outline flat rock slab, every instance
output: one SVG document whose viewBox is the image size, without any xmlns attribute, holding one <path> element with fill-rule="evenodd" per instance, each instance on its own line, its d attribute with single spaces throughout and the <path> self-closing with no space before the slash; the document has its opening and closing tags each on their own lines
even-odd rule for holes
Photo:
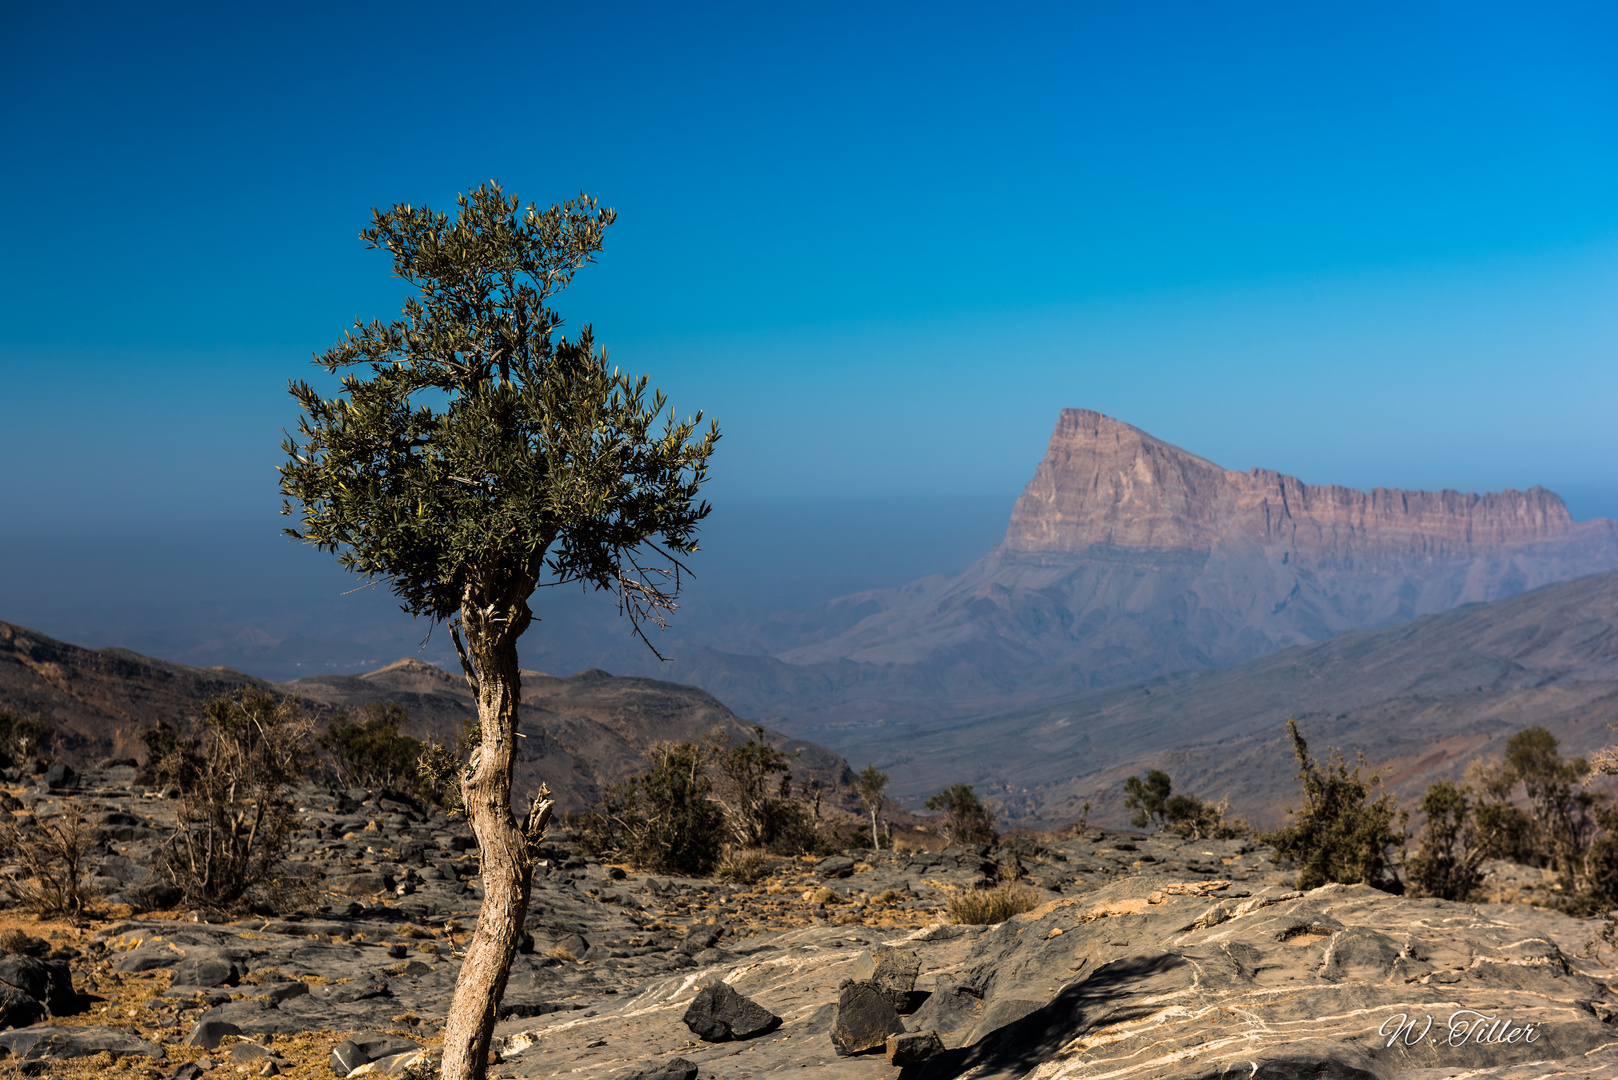
<svg viewBox="0 0 1618 1080">
<path fill-rule="evenodd" d="M 37 1025 L 29 1027 L 0 1032 L 0 1048 L 23 1061 L 34 1061 L 91 1056 L 107 1050 L 117 1057 L 138 1056 L 161 1059 L 165 1056 L 163 1050 L 122 1030 L 108 1027 L 61 1027 Z"/>
</svg>

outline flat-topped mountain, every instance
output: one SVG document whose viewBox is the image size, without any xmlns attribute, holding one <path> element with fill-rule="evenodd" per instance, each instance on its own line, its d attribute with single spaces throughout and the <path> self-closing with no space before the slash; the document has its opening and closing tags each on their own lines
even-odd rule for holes
<svg viewBox="0 0 1618 1080">
<path fill-rule="evenodd" d="M 1016 552 L 1082 552 L 1094 547 L 1208 552 L 1237 540 L 1282 549 L 1294 557 L 1341 565 L 1353 559 L 1400 557 L 1465 558 L 1485 552 L 1603 531 L 1599 525 L 1575 526 L 1561 498 L 1541 487 L 1482 495 L 1379 488 L 1366 493 L 1335 485 L 1311 485 L 1272 470 L 1231 471 L 1090 409 L 1064 409 L 1044 457 L 1013 510 L 1003 547 Z"/>
<path fill-rule="evenodd" d="M 1574 523 L 1560 497 L 1542 488 L 1479 495 L 1315 485 L 1269 470 L 1231 471 L 1097 412 L 1064 410 L 1044 457 L 1015 507 L 1002 544 L 964 571 L 840 598 L 803 617 L 801 642 L 763 659 L 702 653 L 686 661 L 681 673 L 745 712 L 809 726 L 958 716 L 1173 672 L 1230 667 L 1281 649 L 1347 632 L 1386 626 L 1618 567 L 1618 525 L 1605 519 Z"/>
</svg>

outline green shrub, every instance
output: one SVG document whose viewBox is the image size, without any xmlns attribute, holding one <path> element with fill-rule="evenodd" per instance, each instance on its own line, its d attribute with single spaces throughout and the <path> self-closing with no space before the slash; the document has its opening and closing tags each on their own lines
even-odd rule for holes
<svg viewBox="0 0 1618 1080">
<path fill-rule="evenodd" d="M 1300 768 L 1303 805 L 1292 814 L 1292 823 L 1261 839 L 1275 847 L 1277 858 L 1292 858 L 1298 866 L 1297 888 L 1310 889 L 1328 883 L 1365 883 L 1385 891 L 1400 892 L 1403 888 L 1394 872 L 1394 857 L 1405 841 L 1404 824 L 1409 815 L 1398 811 L 1390 793 L 1383 792 L 1372 800 L 1372 790 L 1381 791 L 1377 773 L 1362 779 L 1363 757 L 1351 772 L 1335 747 L 1324 764 L 1312 757 L 1294 719 L 1288 718 L 1287 727 Z"/>
<path fill-rule="evenodd" d="M 340 788 L 391 789 L 414 795 L 430 795 L 429 786 L 417 767 L 424 748 L 422 742 L 410 736 L 400 734 L 400 727 L 409 721 L 408 711 L 396 703 L 372 702 L 360 708 L 356 721 L 345 714 L 337 715 L 316 741 L 316 747 L 326 755 L 326 767 L 334 784 Z"/>
<path fill-rule="evenodd" d="M 713 785 L 706 771 L 702 749 L 691 743 L 658 744 L 645 753 L 650 767 L 646 773 L 610 787 L 599 802 L 572 819 L 586 851 L 599 858 L 621 860 L 647 871 L 702 876 L 713 872 L 724 844 L 726 831 L 724 810 L 709 798 Z"/>
<path fill-rule="evenodd" d="M 1130 822 L 1137 828 L 1156 827 L 1192 840 L 1231 839 L 1249 835 L 1252 831 L 1243 821 L 1226 819 L 1228 802 L 1208 803 L 1190 795 L 1172 793 L 1172 781 L 1166 772 L 1154 769 L 1149 771 L 1145 780 L 1133 775 L 1125 780 L 1125 808 L 1138 810 Z"/>
<path fill-rule="evenodd" d="M 1406 868 L 1407 885 L 1413 894 L 1457 901 L 1472 899 L 1482 883 L 1481 864 L 1497 852 L 1496 836 L 1508 820 L 1500 814 L 1484 815 L 1481 821 L 1472 802 L 1470 787 L 1441 780 L 1430 785 L 1419 807 L 1426 818 L 1417 853 L 1408 861 Z"/>
<path fill-rule="evenodd" d="M 1475 765 L 1473 775 L 1490 804 L 1486 812 L 1481 806 L 1478 811 L 1500 831 L 1502 852 L 1524 863 L 1558 870 L 1569 893 L 1582 887 L 1583 860 L 1595 832 L 1595 795 L 1579 786 L 1590 770 L 1584 758 L 1561 759 L 1557 738 L 1544 727 L 1534 726 L 1517 733 L 1508 740 L 1504 759 Z M 1510 802 L 1519 795 L 1527 804 L 1526 814 Z"/>
<path fill-rule="evenodd" d="M 1000 923 L 1013 916 L 1032 910 L 1040 904 L 1041 893 L 1023 884 L 1008 882 L 988 888 L 959 890 L 949 897 L 947 911 L 952 922 L 971 925 L 987 925 Z"/>
<path fill-rule="evenodd" d="M 992 812 L 983 804 L 970 785 L 955 784 L 927 800 L 925 808 L 946 814 L 945 831 L 947 840 L 951 843 L 967 845 L 993 844 L 997 840 Z"/>
</svg>

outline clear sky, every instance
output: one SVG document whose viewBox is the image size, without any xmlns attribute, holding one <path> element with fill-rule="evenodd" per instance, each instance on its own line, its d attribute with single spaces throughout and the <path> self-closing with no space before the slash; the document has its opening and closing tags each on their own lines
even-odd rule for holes
<svg viewBox="0 0 1618 1080">
<path fill-rule="evenodd" d="M 357 316 L 389 318 L 404 295 L 385 258 L 355 238 L 375 204 L 450 206 L 455 194 L 489 177 L 543 205 L 585 190 L 620 211 L 602 258 L 559 301 L 571 326 L 591 321 L 617 361 L 721 421 L 714 500 L 1012 496 L 1029 477 L 1061 406 L 1093 407 L 1233 468 L 1274 467 L 1314 482 L 1482 490 L 1543 484 L 1567 495 L 1577 517 L 1618 516 L 1618 8 L 1606 3 L 1461 4 L 645 5 L 577 4 L 0 5 L 0 194 L 10 208 L 0 263 L 0 512 L 10 529 L 91 545 L 130 529 L 275 528 L 279 429 L 296 419 L 284 387 Z"/>
</svg>

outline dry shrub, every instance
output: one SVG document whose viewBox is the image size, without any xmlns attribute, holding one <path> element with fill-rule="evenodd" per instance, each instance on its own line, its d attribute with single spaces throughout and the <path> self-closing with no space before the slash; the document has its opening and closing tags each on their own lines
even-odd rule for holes
<svg viewBox="0 0 1618 1080">
<path fill-rule="evenodd" d="M 575 963 L 580 962 L 579 958 L 563 945 L 557 945 L 544 953 L 544 955 L 564 962 Z"/>
<path fill-rule="evenodd" d="M 971 925 L 988 925 L 1000 923 L 1011 917 L 1034 909 L 1040 902 L 1041 894 L 1033 888 L 1017 883 L 1006 883 L 989 888 L 958 891 L 950 897 L 947 909 L 952 922 Z"/>
<path fill-rule="evenodd" d="M 726 850 L 716 870 L 716 876 L 743 884 L 753 884 L 768 875 L 770 869 L 767 852 L 758 848 L 742 849 L 731 847 Z"/>
<path fill-rule="evenodd" d="M 95 842 L 95 828 L 75 806 L 54 815 L 39 817 L 20 825 L 13 821 L 0 822 L 0 851 L 10 852 L 19 873 L 0 882 L 0 888 L 19 905 L 37 912 L 42 917 L 62 916 L 73 918 L 83 915 L 97 895 L 84 879 L 84 862 Z"/>
<path fill-rule="evenodd" d="M 271 694 L 248 688 L 207 701 L 195 738 L 167 740 L 163 758 L 151 764 L 160 781 L 178 789 L 177 828 L 160 857 L 160 867 L 190 902 L 232 907 L 285 897 L 294 884 L 279 877 L 296 825 L 296 814 L 285 792 L 306 773 L 313 728 L 294 697 L 277 701 Z"/>
</svg>

